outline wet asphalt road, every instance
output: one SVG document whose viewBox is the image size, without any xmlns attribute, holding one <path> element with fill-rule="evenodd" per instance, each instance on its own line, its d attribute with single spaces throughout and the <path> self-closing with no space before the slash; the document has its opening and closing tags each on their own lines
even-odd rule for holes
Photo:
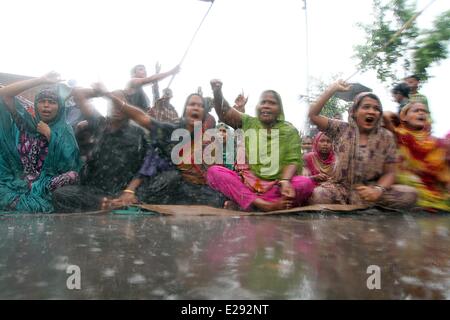
<svg viewBox="0 0 450 320">
<path fill-rule="evenodd" d="M 174 217 L 106 214 L 94 215 L 0 215 L 0 299 L 450 299 L 450 215 L 412 214 L 391 214 L 371 212 L 361 215 L 348 215 L 312 214 L 285 216 L 245 217 Z M 67 285 L 68 278 L 75 274 L 69 266 L 79 266 L 81 289 L 69 289 Z M 376 274 L 369 266 L 379 267 L 379 289 L 368 290 L 368 278 Z M 376 278 L 372 277 L 369 284 L 377 285 Z M 73 276 L 68 284 L 76 284 Z"/>
</svg>

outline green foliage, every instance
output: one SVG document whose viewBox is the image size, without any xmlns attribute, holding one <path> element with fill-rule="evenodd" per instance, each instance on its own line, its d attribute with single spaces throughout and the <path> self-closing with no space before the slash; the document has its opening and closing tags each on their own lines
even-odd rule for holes
<svg viewBox="0 0 450 320">
<path fill-rule="evenodd" d="M 409 4 L 410 0 L 373 0 L 373 10 L 375 18 L 372 24 L 358 24 L 366 33 L 365 43 L 354 47 L 359 63 L 360 69 L 364 71 L 371 69 L 376 71 L 378 77 L 382 82 L 397 81 L 399 73 L 414 73 L 420 75 L 424 81 L 428 78 L 427 70 L 432 64 L 448 57 L 448 47 L 450 36 L 450 10 L 440 15 L 436 20 L 431 30 L 425 30 L 417 28 L 416 21 L 410 21 L 416 14 L 416 4 Z M 406 27 L 400 35 L 394 36 L 406 23 Z"/>
<path fill-rule="evenodd" d="M 448 56 L 448 45 L 450 38 L 450 10 L 440 15 L 434 22 L 433 30 L 426 30 L 424 33 L 424 37 L 418 40 L 418 46 L 413 55 L 413 59 L 415 67 L 415 71 L 420 77 L 425 79 L 428 77 L 427 73 L 427 69 L 431 64 L 447 58 Z"/>
<path fill-rule="evenodd" d="M 342 114 L 348 110 L 349 103 L 346 102 L 334 96 L 332 96 L 325 105 L 320 114 L 329 118 L 333 118 L 337 114 Z M 310 97 L 308 102 L 310 103 L 313 101 L 317 100 L 320 95 L 327 89 L 329 85 L 337 80 L 343 76 L 341 74 L 337 74 L 332 76 L 329 80 L 325 81 L 321 79 L 313 78 L 311 88 L 312 86 Z M 302 99 L 303 97 L 299 97 Z"/>
</svg>

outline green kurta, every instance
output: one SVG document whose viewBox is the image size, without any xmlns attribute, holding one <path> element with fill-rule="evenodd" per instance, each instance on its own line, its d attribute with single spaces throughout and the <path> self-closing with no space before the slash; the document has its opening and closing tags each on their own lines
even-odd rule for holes
<svg viewBox="0 0 450 320">
<path fill-rule="evenodd" d="M 297 172 L 301 172 L 302 168 L 301 139 L 298 131 L 293 125 L 283 120 L 285 115 L 281 114 L 275 125 L 269 131 L 263 125 L 258 118 L 244 114 L 242 117 L 242 128 L 245 134 L 245 139 L 246 155 L 251 171 L 260 178 L 266 180 L 275 180 L 281 178 L 281 174 L 284 167 L 291 164 L 297 165 Z"/>
</svg>

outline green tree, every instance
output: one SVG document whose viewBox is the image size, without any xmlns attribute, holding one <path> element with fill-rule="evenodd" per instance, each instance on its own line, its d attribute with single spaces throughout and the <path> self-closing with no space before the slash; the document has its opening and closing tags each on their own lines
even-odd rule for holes
<svg viewBox="0 0 450 320">
<path fill-rule="evenodd" d="M 364 71 L 371 69 L 376 71 L 378 79 L 383 82 L 392 81 L 398 81 L 398 74 L 413 73 L 418 75 L 424 80 L 429 78 L 428 69 L 432 64 L 448 58 L 448 49 L 450 41 L 450 10 L 441 13 L 435 20 L 431 29 L 419 29 L 414 18 L 417 13 L 416 5 L 409 0 L 373 0 L 373 10 L 375 18 L 372 24 L 358 24 L 366 33 L 364 44 L 355 46 L 356 57 L 359 61 L 359 68 Z M 402 32 L 399 32 L 405 24 Z"/>
<path fill-rule="evenodd" d="M 326 81 L 318 78 L 312 78 L 311 83 L 311 90 L 310 97 L 300 95 L 300 100 L 306 100 L 309 104 L 317 99 L 328 87 L 332 83 L 343 77 L 342 74 L 336 74 L 332 75 L 330 79 Z M 333 96 L 325 105 L 320 114 L 329 118 L 333 118 L 337 114 L 341 115 L 348 110 L 349 105 L 350 104 L 346 102 L 334 96 Z"/>
</svg>

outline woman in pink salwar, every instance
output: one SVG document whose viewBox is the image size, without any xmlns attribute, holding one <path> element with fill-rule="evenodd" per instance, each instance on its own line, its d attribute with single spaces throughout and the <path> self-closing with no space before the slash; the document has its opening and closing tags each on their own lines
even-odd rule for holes
<svg viewBox="0 0 450 320">
<path fill-rule="evenodd" d="M 310 178 L 298 176 L 296 172 L 301 172 L 302 160 L 300 150 L 301 143 L 299 134 L 293 125 L 285 121 L 281 98 L 277 92 L 269 90 L 263 92 L 257 106 L 257 118 L 242 113 L 231 107 L 224 98 L 221 91 L 222 83 L 218 80 L 212 80 L 211 83 L 214 94 L 214 105 L 220 120 L 236 129 L 242 129 L 245 133 L 245 151 L 248 162 L 236 164 L 234 171 L 221 166 L 213 166 L 208 169 L 207 180 L 210 187 L 220 192 L 237 204 L 242 210 L 249 211 L 256 209 L 264 211 L 280 210 L 300 206 L 306 203 L 314 188 L 314 184 Z M 250 130 L 254 132 L 253 139 L 247 134 Z M 266 162 L 270 158 L 270 163 Z"/>
</svg>

